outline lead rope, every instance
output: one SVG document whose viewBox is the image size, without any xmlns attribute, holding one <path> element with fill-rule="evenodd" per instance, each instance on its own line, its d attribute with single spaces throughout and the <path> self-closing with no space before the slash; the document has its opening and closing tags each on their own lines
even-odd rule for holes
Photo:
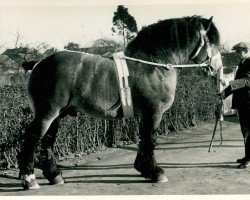
<svg viewBox="0 0 250 200">
<path fill-rule="evenodd" d="M 215 110 L 215 116 L 216 120 L 213 132 L 211 141 L 210 143 L 208 152 L 210 153 L 212 148 L 213 142 L 215 135 L 218 123 L 219 121 L 220 123 L 220 141 L 219 148 L 222 144 L 223 140 L 222 129 L 223 113 L 224 108 L 223 103 L 223 99 L 221 95 L 220 98 L 219 103 L 217 103 Z"/>
</svg>

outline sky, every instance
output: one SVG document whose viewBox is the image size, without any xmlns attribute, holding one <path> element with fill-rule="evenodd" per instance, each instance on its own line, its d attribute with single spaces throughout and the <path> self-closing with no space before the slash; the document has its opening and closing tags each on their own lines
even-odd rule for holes
<svg viewBox="0 0 250 200">
<path fill-rule="evenodd" d="M 123 5 L 128 8 L 128 12 L 135 18 L 139 29 L 144 26 L 166 19 L 186 16 L 199 15 L 206 18 L 213 16 L 213 21 L 219 30 L 221 37 L 221 43 L 226 44 L 229 48 L 234 44 L 241 41 L 250 42 L 250 0 L 206 0 L 136 0 L 65 0 L 0 0 L 0 46 L 2 50 L 6 48 L 13 48 L 15 44 L 16 34 L 20 34 L 19 44 L 37 45 L 43 42 L 48 44 L 61 50 L 68 42 L 75 42 L 79 44 L 83 47 L 89 46 L 95 39 L 106 38 L 117 40 L 122 38 L 115 35 L 112 36 L 112 19 L 118 5 Z"/>
</svg>

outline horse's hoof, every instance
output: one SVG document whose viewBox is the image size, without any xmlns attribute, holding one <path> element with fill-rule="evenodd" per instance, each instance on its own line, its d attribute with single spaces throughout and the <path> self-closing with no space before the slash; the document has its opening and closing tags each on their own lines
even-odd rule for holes
<svg viewBox="0 0 250 200">
<path fill-rule="evenodd" d="M 35 175 L 33 174 L 29 174 L 31 175 L 24 174 L 26 175 L 21 175 L 21 183 L 22 187 L 26 190 L 32 190 L 39 189 L 40 187 L 38 183 L 36 181 Z"/>
<path fill-rule="evenodd" d="M 150 176 L 147 176 L 150 178 L 152 182 L 157 183 L 163 183 L 168 181 L 168 180 L 163 169 L 159 167 L 157 167 Z"/>
<path fill-rule="evenodd" d="M 163 174 L 159 176 L 157 182 L 159 183 L 163 183 L 168 182 L 168 178 Z"/>
<path fill-rule="evenodd" d="M 148 177 L 145 178 L 151 180 L 151 182 L 156 183 L 163 183 L 168 182 L 168 178 L 163 174 L 160 175 Z"/>
<path fill-rule="evenodd" d="M 57 175 L 52 181 L 49 182 L 53 185 L 63 185 L 65 182 L 61 174 Z"/>
</svg>

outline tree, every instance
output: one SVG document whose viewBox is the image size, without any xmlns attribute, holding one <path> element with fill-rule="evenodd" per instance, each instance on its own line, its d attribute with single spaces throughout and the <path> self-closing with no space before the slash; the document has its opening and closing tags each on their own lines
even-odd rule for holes
<svg viewBox="0 0 250 200">
<path fill-rule="evenodd" d="M 3 55 L 7 55 L 8 57 L 14 61 L 20 66 L 21 66 L 24 61 L 37 60 L 43 59 L 42 58 L 42 53 L 41 53 L 35 48 L 31 48 L 27 46 L 22 46 L 12 49 L 8 49 L 3 52 Z"/>
<path fill-rule="evenodd" d="M 91 46 L 87 51 L 88 52 L 93 54 L 97 54 L 105 57 L 109 57 L 113 55 L 111 54 L 119 50 L 117 49 L 122 49 L 123 44 L 122 46 L 121 44 L 116 42 L 116 41 L 105 38 L 101 38 L 103 39 L 99 39 L 95 40 Z"/>
<path fill-rule="evenodd" d="M 128 9 L 123 6 L 124 5 L 119 5 L 117 8 L 116 12 L 114 12 L 113 21 L 113 26 L 111 30 L 115 33 L 116 33 L 123 36 L 124 46 L 126 46 L 127 42 L 135 37 L 136 33 L 138 32 L 137 25 L 136 21 L 133 16 L 132 16 L 128 13 Z"/>
<path fill-rule="evenodd" d="M 55 48 L 53 47 L 50 48 L 45 50 L 43 54 L 43 58 L 45 58 L 59 51 Z"/>
<path fill-rule="evenodd" d="M 76 51 L 79 51 L 80 49 L 80 45 L 76 43 L 72 42 L 69 42 L 68 44 L 64 46 L 64 49 Z"/>
<path fill-rule="evenodd" d="M 220 45 L 219 49 L 221 53 L 227 53 L 231 52 L 231 49 L 229 44 L 228 43 L 224 43 Z"/>
<path fill-rule="evenodd" d="M 15 42 L 14 40 L 15 45 L 14 43 L 15 48 L 18 48 L 18 45 L 20 41 L 20 39 L 24 38 L 23 37 L 19 31 L 18 29 L 16 32 L 12 34 L 15 38 Z"/>
</svg>

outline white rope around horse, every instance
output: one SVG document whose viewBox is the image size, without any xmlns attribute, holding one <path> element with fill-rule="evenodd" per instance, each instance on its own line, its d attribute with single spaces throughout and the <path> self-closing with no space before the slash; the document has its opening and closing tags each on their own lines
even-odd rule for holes
<svg viewBox="0 0 250 200">
<path fill-rule="evenodd" d="M 139 59 L 137 59 L 125 56 L 120 57 L 125 59 L 134 61 L 139 62 L 146 64 L 152 65 L 159 66 L 163 67 L 169 70 L 173 69 L 174 68 L 178 68 L 193 67 L 205 67 L 209 66 L 205 63 L 197 64 L 188 64 L 178 65 L 174 65 L 169 63 L 169 64 L 156 63 L 152 62 Z"/>
</svg>

